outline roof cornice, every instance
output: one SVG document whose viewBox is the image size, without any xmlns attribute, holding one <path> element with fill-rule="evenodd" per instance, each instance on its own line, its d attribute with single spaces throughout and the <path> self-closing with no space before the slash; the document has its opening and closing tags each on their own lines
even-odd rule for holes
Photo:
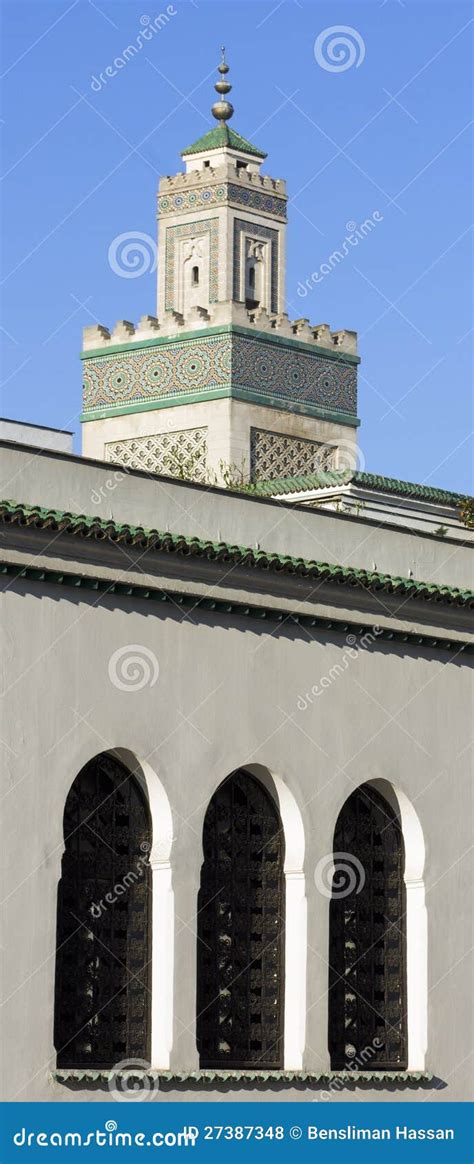
<svg viewBox="0 0 474 1164">
<path fill-rule="evenodd" d="M 201 539 L 103 519 L 9 501 L 1 501 L 0 506 L 0 522 L 4 524 L 99 540 L 132 545 L 144 551 L 152 550 L 182 557 L 190 557 L 228 565 L 287 575 L 309 581 L 318 581 L 350 587 L 358 587 L 373 593 L 385 593 L 442 605 L 471 608 L 474 604 L 474 591 L 352 567 L 278 554 L 227 543 L 206 541 Z"/>
</svg>

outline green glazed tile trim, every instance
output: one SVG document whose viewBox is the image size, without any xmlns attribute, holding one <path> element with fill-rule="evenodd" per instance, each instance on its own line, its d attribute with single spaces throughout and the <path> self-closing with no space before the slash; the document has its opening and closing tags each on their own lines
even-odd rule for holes
<svg viewBox="0 0 474 1164">
<path fill-rule="evenodd" d="M 181 156 L 219 149 L 226 146 L 238 151 L 243 152 L 265 159 L 268 155 L 256 147 L 234 130 L 225 124 L 222 124 L 215 127 L 195 141 L 192 145 L 181 151 Z"/>
<path fill-rule="evenodd" d="M 187 393 L 171 396 L 154 401 L 138 401 L 134 404 L 126 405 L 118 405 L 108 408 L 85 411 L 80 416 L 80 422 L 85 422 L 106 419 L 110 417 L 179 406 L 219 399 L 230 398 L 248 403 L 254 403 L 261 406 L 332 421 L 350 427 L 357 427 L 361 423 L 358 418 L 347 413 L 334 411 L 315 405 L 298 403 L 289 398 L 267 396 L 243 388 L 230 386 L 203 392 Z"/>
<path fill-rule="evenodd" d="M 221 542 L 216 543 L 195 538 L 102 519 L 95 516 L 87 516 L 4 500 L 0 505 L 0 519 L 3 523 L 52 530 L 56 532 L 125 543 L 147 550 L 198 558 L 225 564 L 292 575 L 312 581 L 320 581 L 360 587 L 373 592 L 383 592 L 445 604 L 470 607 L 474 605 L 474 591 L 433 583 L 428 583 L 359 568 L 319 562 Z"/>
<path fill-rule="evenodd" d="M 276 496 L 336 487 L 353 483 L 372 490 L 456 507 L 465 499 L 464 495 L 443 489 L 390 478 L 375 474 L 348 469 L 346 470 L 329 470 L 307 475 L 261 482 L 256 485 L 256 493 L 265 496 Z"/>
<path fill-rule="evenodd" d="M 463 495 L 440 488 L 408 482 L 364 472 L 356 472 L 355 477 L 355 483 L 373 489 L 389 493 L 397 493 L 407 497 L 414 497 L 424 500 L 456 505 L 463 499 Z"/>
<path fill-rule="evenodd" d="M 329 1084 L 335 1081 L 355 1085 L 366 1083 L 385 1085 L 390 1083 L 411 1084 L 428 1084 L 434 1079 L 433 1075 L 427 1072 L 393 1071 L 330 1071 L 319 1073 L 301 1071 L 201 1070 L 190 1072 L 132 1069 L 125 1071 L 86 1068 L 82 1069 L 65 1068 L 52 1071 L 50 1075 L 51 1079 L 60 1083 L 108 1083 L 116 1079 L 123 1080 L 129 1078 L 140 1079 L 144 1081 L 183 1084 L 199 1084 L 261 1082 L 270 1084 L 274 1082 L 317 1084 Z"/>
</svg>

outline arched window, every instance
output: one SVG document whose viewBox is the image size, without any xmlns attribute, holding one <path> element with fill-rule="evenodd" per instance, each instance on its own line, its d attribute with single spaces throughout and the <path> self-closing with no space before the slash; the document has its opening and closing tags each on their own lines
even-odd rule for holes
<svg viewBox="0 0 474 1164">
<path fill-rule="evenodd" d="M 213 796 L 206 814 L 203 833 L 204 858 L 198 904 L 198 948 L 197 1037 L 201 1067 L 242 1068 L 280 1068 L 283 1064 L 283 960 L 284 904 L 283 885 L 284 839 L 279 813 L 273 800 L 260 782 L 243 770 L 238 770 L 224 781 Z"/>
<path fill-rule="evenodd" d="M 192 267 L 192 285 L 195 286 L 199 285 L 199 267 L 196 265 Z"/>
<path fill-rule="evenodd" d="M 255 287 L 255 267 L 250 265 L 248 272 L 248 278 L 249 288 L 254 289 Z"/>
<path fill-rule="evenodd" d="M 151 979 L 150 906 L 151 902 L 149 857 L 151 832 L 148 808 L 137 781 L 119 761 L 105 752 L 91 760 L 76 777 L 67 797 L 64 816 L 65 849 L 58 891 L 55 1015 L 55 1042 L 58 1066 L 111 1067 L 125 1058 L 149 1058 Z"/>
<path fill-rule="evenodd" d="M 356 789 L 344 804 L 337 821 L 334 837 L 334 868 L 332 898 L 330 906 L 329 1044 L 332 1069 L 401 1070 L 407 1066 L 406 1006 L 404 845 L 398 815 L 384 797 L 368 784 Z"/>
</svg>

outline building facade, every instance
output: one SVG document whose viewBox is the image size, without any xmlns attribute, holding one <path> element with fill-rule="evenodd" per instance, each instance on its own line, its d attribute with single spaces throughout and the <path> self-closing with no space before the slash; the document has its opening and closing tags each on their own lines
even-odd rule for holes
<svg viewBox="0 0 474 1164">
<path fill-rule="evenodd" d="M 4 749 L 5 923 L 7 936 L 4 1098 L 16 1100 L 101 1100 L 137 1084 L 162 1099 L 227 1097 L 237 1099 L 468 1099 L 465 1063 L 470 1049 L 469 917 L 470 767 L 468 758 L 473 597 L 470 535 L 462 516 L 465 500 L 452 493 L 357 470 L 356 335 L 284 315 L 285 184 L 260 174 L 264 154 L 230 128 L 228 66 L 221 61 L 215 129 L 183 153 L 186 171 L 160 183 L 158 313 L 133 324 L 86 328 L 84 346 L 83 456 L 22 440 L 8 429 L 2 444 L 2 571 L 4 578 Z"/>
</svg>

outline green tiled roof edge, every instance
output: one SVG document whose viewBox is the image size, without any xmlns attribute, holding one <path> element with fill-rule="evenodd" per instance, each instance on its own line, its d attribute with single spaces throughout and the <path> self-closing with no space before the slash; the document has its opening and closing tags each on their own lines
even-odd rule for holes
<svg viewBox="0 0 474 1164">
<path fill-rule="evenodd" d="M 260 150 L 249 142 L 234 130 L 224 125 L 219 125 L 210 130 L 181 152 L 181 156 L 202 152 L 207 150 L 211 151 L 227 145 L 231 148 L 259 157 L 263 159 L 267 157 L 266 153 Z"/>
<path fill-rule="evenodd" d="M 79 515 L 68 512 L 21 504 L 10 500 L 0 502 L 0 520 L 7 524 L 29 525 L 75 535 L 120 541 L 138 545 L 147 549 L 198 557 L 225 563 L 299 575 L 306 578 L 352 585 L 360 585 L 369 590 L 401 594 L 420 599 L 464 606 L 474 605 L 474 591 L 401 577 L 363 569 L 268 552 L 222 542 L 213 542 L 168 532 L 101 519 L 96 516 Z"/>
<path fill-rule="evenodd" d="M 268 496 L 296 493 L 354 483 L 369 489 L 421 500 L 437 502 L 455 507 L 465 499 L 465 495 L 439 488 L 414 483 L 365 472 L 349 470 L 328 470 L 306 475 L 260 482 L 254 487 L 257 494 Z"/>
<path fill-rule="evenodd" d="M 113 1079 L 131 1077 L 145 1080 L 181 1083 L 245 1082 L 282 1082 L 328 1083 L 335 1081 L 355 1084 L 367 1082 L 378 1083 L 408 1083 L 429 1082 L 433 1080 L 433 1074 L 419 1071 L 330 1071 L 319 1073 L 285 1070 L 281 1071 L 223 1070 L 206 1070 L 191 1072 L 181 1072 L 151 1069 L 147 1071 L 131 1068 L 125 1071 L 64 1068 L 51 1071 L 51 1078 L 57 1082 L 109 1082 Z"/>
</svg>

